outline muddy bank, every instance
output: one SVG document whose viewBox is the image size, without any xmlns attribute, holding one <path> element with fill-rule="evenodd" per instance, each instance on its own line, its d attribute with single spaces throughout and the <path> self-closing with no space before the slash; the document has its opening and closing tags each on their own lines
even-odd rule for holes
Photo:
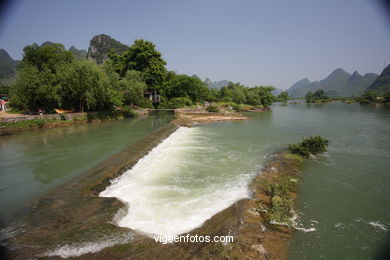
<svg viewBox="0 0 390 260">
<path fill-rule="evenodd" d="M 191 127 L 196 124 L 203 123 L 217 122 L 224 121 L 231 121 L 244 120 L 248 119 L 248 118 L 239 113 L 231 112 L 212 112 L 189 110 L 183 110 L 177 109 L 179 110 L 175 110 L 176 119 L 174 121 L 175 124 L 186 127 Z"/>
</svg>

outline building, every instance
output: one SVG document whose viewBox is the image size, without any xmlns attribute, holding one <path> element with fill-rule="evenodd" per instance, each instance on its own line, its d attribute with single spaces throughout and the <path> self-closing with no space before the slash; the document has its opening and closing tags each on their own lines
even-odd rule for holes
<svg viewBox="0 0 390 260">
<path fill-rule="evenodd" d="M 156 104 L 160 102 L 160 95 L 156 89 L 150 89 L 152 90 L 148 90 L 144 92 L 144 97 L 145 97 L 149 99 L 150 99 L 153 104 Z"/>
</svg>

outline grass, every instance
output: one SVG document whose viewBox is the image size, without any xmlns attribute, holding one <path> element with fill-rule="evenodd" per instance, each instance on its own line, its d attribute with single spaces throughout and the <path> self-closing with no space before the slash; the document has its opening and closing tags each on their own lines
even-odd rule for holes
<svg viewBox="0 0 390 260">
<path fill-rule="evenodd" d="M 265 216 L 268 222 L 274 222 L 291 224 L 291 220 L 294 214 L 295 204 L 295 200 L 291 194 L 296 192 L 297 186 L 297 180 L 294 176 L 290 175 L 283 175 L 272 178 L 272 181 L 266 182 L 264 184 L 264 191 L 270 198 L 269 203 L 267 208 L 261 203 L 259 206 L 258 211 L 265 212 Z"/>
</svg>

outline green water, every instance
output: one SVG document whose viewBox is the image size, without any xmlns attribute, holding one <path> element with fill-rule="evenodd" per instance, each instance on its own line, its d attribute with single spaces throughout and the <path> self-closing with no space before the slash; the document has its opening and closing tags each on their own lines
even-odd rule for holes
<svg viewBox="0 0 390 260">
<path fill-rule="evenodd" d="M 306 161 L 299 191 L 300 224 L 306 228 L 316 228 L 314 232 L 297 232 L 293 235 L 289 249 L 289 259 L 377 259 L 390 245 L 390 106 L 362 106 L 358 104 L 331 103 L 316 105 L 299 104 L 291 105 L 275 104 L 270 113 L 249 113 L 250 120 L 200 125 L 190 129 L 182 128 L 172 135 L 119 180 L 109 187 L 103 195 L 118 197 L 128 202 L 137 210 L 121 220 L 121 225 L 146 232 L 165 234 L 178 234 L 194 228 L 214 214 L 238 200 L 249 195 L 247 186 L 273 154 L 307 136 L 321 135 L 330 140 L 329 151 L 317 159 Z M 168 117 L 156 117 L 145 119 L 112 122 L 43 131 L 20 136 L 2 138 L 0 142 L 0 211 L 13 212 L 32 199 L 77 175 L 144 136 L 167 121 Z"/>
<path fill-rule="evenodd" d="M 362 106 L 356 105 L 339 104 L 274 106 L 272 112 L 268 115 L 258 115 L 257 118 L 266 117 L 261 120 L 249 124 L 257 124 L 257 131 L 262 139 L 267 143 L 271 142 L 277 147 L 281 147 L 290 142 L 297 142 L 301 137 L 320 134 L 330 140 L 329 152 L 323 157 L 317 160 L 306 162 L 299 192 L 299 209 L 301 213 L 301 221 L 304 227 L 316 227 L 316 232 L 296 232 L 293 236 L 289 250 L 289 259 L 377 259 L 382 250 L 390 247 L 389 235 L 390 225 L 390 108 L 381 106 Z M 383 225 L 380 229 L 376 224 Z"/>
<path fill-rule="evenodd" d="M 6 221 L 34 199 L 77 176 L 130 145 L 141 139 L 159 127 L 170 121 L 174 115 L 166 113 L 146 118 L 140 118 L 106 122 L 77 125 L 68 127 L 29 132 L 21 135 L 0 137 L 0 209 L 2 221 Z"/>
<path fill-rule="evenodd" d="M 237 122 L 225 122 L 201 125 L 190 129 L 181 128 L 169 137 L 165 142 L 103 192 L 102 196 L 117 197 L 131 205 L 129 212 L 117 224 L 147 233 L 168 235 L 185 233 L 195 228 L 207 219 L 233 202 L 250 195 L 246 187 L 254 175 L 259 172 L 266 162 L 276 152 L 311 135 L 321 135 L 330 140 L 329 151 L 318 159 L 306 161 L 299 191 L 300 224 L 305 228 L 316 228 L 314 232 L 297 231 L 293 236 L 289 250 L 289 259 L 375 259 L 390 245 L 388 238 L 390 225 L 390 108 L 385 106 L 362 106 L 358 104 L 331 103 L 316 105 L 299 104 L 293 105 L 274 104 L 270 113 L 249 113 L 250 120 Z"/>
<path fill-rule="evenodd" d="M 390 249 L 390 106 L 363 106 L 356 104 L 333 103 L 316 105 L 299 104 L 293 105 L 274 105 L 271 113 L 247 114 L 253 119 L 245 122 L 209 124 L 201 127 L 238 141 L 236 145 L 242 157 L 250 158 L 256 155 L 259 163 L 264 160 L 261 155 L 266 156 L 273 152 L 283 148 L 289 143 L 295 143 L 310 135 L 322 135 L 330 140 L 329 151 L 319 159 L 306 162 L 299 191 L 299 205 L 301 223 L 306 228 L 314 227 L 317 231 L 304 233 L 299 231 L 293 235 L 289 249 L 289 259 L 373 259 L 384 258 L 384 253 Z M 234 145 L 226 143 L 231 149 L 235 149 Z M 243 147 L 247 147 L 246 152 L 242 152 Z"/>
</svg>

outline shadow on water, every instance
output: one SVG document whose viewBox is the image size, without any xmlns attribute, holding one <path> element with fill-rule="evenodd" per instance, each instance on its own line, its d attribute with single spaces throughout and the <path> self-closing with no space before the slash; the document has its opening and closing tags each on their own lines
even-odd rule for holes
<svg viewBox="0 0 390 260">
<path fill-rule="evenodd" d="M 390 259 L 390 232 L 389 234 L 388 232 L 387 237 L 381 246 L 378 253 L 374 259 L 381 260 L 386 260 Z"/>
<path fill-rule="evenodd" d="M 6 260 L 10 259 L 9 248 L 8 250 L 9 246 L 8 239 L 7 240 L 6 234 L 3 233 L 3 231 L 5 227 L 4 223 L 0 220 L 0 259 L 5 260 Z"/>
</svg>

